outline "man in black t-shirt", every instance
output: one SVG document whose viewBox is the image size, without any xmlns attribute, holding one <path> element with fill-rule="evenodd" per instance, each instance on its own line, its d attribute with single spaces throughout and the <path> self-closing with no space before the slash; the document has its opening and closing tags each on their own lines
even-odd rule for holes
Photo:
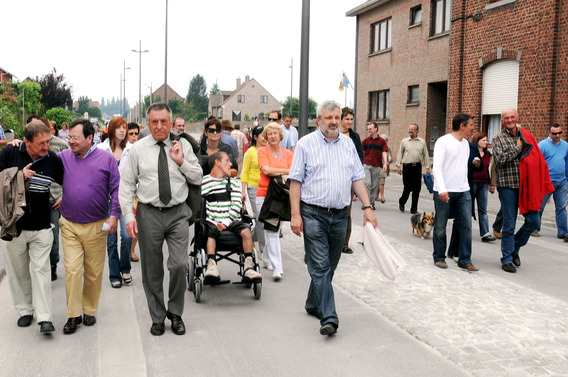
<svg viewBox="0 0 568 377">
<path fill-rule="evenodd" d="M 20 316 L 17 322 L 18 327 L 26 327 L 32 324 L 34 311 L 42 333 L 49 333 L 55 331 L 52 321 L 51 284 L 50 254 L 53 238 L 50 220 L 50 187 L 52 182 L 63 183 L 63 166 L 59 157 L 49 150 L 51 136 L 49 128 L 40 120 L 34 120 L 25 127 L 24 142 L 17 147 L 9 145 L 0 151 L 0 171 L 14 166 L 23 171 L 26 187 L 26 205 L 23 216 L 16 223 L 18 235 L 6 244 L 5 261 L 11 294 L 15 309 Z"/>
</svg>

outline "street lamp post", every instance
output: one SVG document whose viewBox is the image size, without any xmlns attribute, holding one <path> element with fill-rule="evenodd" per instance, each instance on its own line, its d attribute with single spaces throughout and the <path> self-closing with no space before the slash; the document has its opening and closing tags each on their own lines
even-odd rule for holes
<svg viewBox="0 0 568 377">
<path fill-rule="evenodd" d="M 164 83 L 165 81 L 164 88 L 164 98 L 163 102 L 166 104 L 168 103 L 167 90 L 168 87 L 167 82 L 167 64 L 168 48 L 167 50 L 168 42 L 168 0 L 166 0 L 166 7 L 165 38 L 165 76 Z"/>
<path fill-rule="evenodd" d="M 148 50 L 142 50 L 141 44 L 141 40 L 140 39 L 139 50 L 132 49 L 132 53 L 133 52 L 139 53 L 139 97 L 138 108 L 139 106 L 138 117 L 137 122 L 140 122 L 142 118 L 142 110 L 141 89 L 141 57 L 142 53 L 145 53 L 150 51 Z"/>
<path fill-rule="evenodd" d="M 293 118 L 292 108 L 293 110 L 293 102 L 292 98 L 293 92 L 293 56 L 291 59 L 291 64 L 289 67 L 291 70 L 291 87 L 290 104 L 290 114 Z"/>
<path fill-rule="evenodd" d="M 125 64 L 125 60 L 123 60 L 123 86 L 122 109 L 122 115 L 124 118 L 126 111 L 126 102 L 125 84 L 126 80 L 125 71 L 129 69 L 130 69 L 130 67 L 126 67 Z"/>
<path fill-rule="evenodd" d="M 308 103 L 309 93 L 308 89 L 309 77 L 309 51 L 310 7 L 310 0 L 302 0 L 302 11 L 301 34 L 301 46 L 300 69 L 300 80 L 299 103 L 299 136 L 302 137 L 308 133 L 308 114 L 309 110 Z"/>
</svg>

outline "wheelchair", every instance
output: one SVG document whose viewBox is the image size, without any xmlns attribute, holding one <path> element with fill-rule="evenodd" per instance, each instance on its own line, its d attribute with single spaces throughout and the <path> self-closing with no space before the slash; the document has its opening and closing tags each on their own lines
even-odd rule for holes
<svg viewBox="0 0 568 377">
<path fill-rule="evenodd" d="M 200 302 L 203 289 L 203 279 L 207 264 L 208 257 L 206 250 L 207 241 L 206 208 L 206 200 L 202 197 L 199 214 L 195 226 L 195 234 L 192 242 L 193 248 L 189 255 L 188 262 L 187 287 L 189 291 L 193 292 L 195 302 Z M 232 282 L 235 284 L 242 284 L 248 289 L 253 288 L 254 297 L 258 300 L 261 296 L 262 286 L 262 282 L 254 282 L 244 277 L 244 265 L 245 259 L 243 246 L 241 237 L 227 230 L 221 232 L 219 237 L 216 241 L 216 253 L 215 262 L 225 260 L 238 265 L 240 270 L 236 273 L 240 277 L 239 281 Z M 253 251 L 252 256 L 255 270 L 260 273 L 259 256 L 257 251 L 253 244 Z M 241 220 L 252 227 L 253 223 L 253 217 L 249 216 L 246 210 L 241 214 Z M 231 280 L 222 280 L 211 285 L 229 284 Z"/>
</svg>

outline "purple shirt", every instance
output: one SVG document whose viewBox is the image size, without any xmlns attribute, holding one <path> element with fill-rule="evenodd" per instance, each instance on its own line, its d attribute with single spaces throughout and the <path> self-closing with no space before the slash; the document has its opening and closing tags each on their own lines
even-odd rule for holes
<svg viewBox="0 0 568 377">
<path fill-rule="evenodd" d="M 63 197 L 60 209 L 62 216 L 71 221 L 82 224 L 88 224 L 108 217 L 109 198 L 112 198 L 111 216 L 120 217 L 120 210 L 118 196 L 118 190 L 120 179 L 117 163 L 112 153 L 96 148 L 84 158 L 77 157 L 70 149 L 62 151 L 58 155 L 62 160 L 64 168 L 63 191 Z"/>
</svg>

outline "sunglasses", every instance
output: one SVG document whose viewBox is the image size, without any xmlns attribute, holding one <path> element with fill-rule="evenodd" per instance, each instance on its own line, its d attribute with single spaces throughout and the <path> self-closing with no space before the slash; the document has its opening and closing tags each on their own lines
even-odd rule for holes
<svg viewBox="0 0 568 377">
<path fill-rule="evenodd" d="M 221 133 L 221 128 L 208 128 L 207 132 L 210 133 Z"/>
<path fill-rule="evenodd" d="M 278 118 L 268 118 L 269 121 L 274 121 L 272 122 L 278 121 Z"/>
<path fill-rule="evenodd" d="M 557 135 L 563 134 L 561 133 L 564 131 L 561 131 L 557 132 L 551 132 L 551 134 L 556 136 Z"/>
<path fill-rule="evenodd" d="M 138 135 L 138 132 L 129 132 L 128 134 L 132 136 L 137 135 Z"/>
</svg>

